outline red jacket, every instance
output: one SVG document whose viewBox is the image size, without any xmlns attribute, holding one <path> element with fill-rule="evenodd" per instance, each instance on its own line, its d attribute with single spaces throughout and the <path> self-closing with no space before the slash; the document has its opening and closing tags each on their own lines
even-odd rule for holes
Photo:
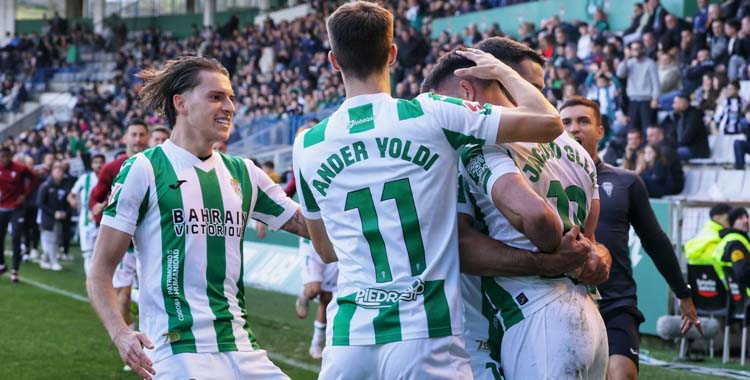
<svg viewBox="0 0 750 380">
<path fill-rule="evenodd" d="M 0 165 L 0 208 L 5 209 L 13 209 L 23 206 L 22 202 L 18 203 L 18 197 L 22 195 L 29 196 L 32 192 L 37 183 L 37 179 L 33 171 L 26 166 L 16 162 L 11 162 L 9 166 Z"/>
<path fill-rule="evenodd" d="M 98 176 L 98 181 L 96 186 L 91 191 L 88 207 L 91 210 L 95 204 L 102 202 L 107 202 L 112 185 L 119 172 L 122 165 L 128 157 L 124 154 L 119 158 L 110 162 L 103 166 Z M 93 214 L 93 210 L 91 211 L 97 226 L 101 223 L 102 213 Z"/>
</svg>

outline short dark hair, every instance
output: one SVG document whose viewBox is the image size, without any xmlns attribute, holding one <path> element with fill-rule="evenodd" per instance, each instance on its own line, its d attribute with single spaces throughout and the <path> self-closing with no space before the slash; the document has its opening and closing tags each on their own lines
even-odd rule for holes
<svg viewBox="0 0 750 380">
<path fill-rule="evenodd" d="M 462 48 L 458 48 L 441 56 L 421 84 L 420 92 L 425 92 L 436 91 L 446 79 L 451 78 L 454 74 L 454 70 L 475 66 L 474 62 L 456 53 L 456 51 L 465 50 Z M 488 81 L 479 80 L 472 78 L 478 82 L 486 82 Z"/>
<path fill-rule="evenodd" d="M 228 71 L 217 59 L 192 56 L 183 56 L 173 60 L 169 60 L 161 70 L 150 68 L 144 69 L 135 75 L 145 82 L 139 92 L 141 102 L 148 110 L 155 110 L 164 115 L 171 126 L 176 125 L 176 112 L 173 100 L 174 95 L 184 93 L 200 85 L 199 73 L 203 71 L 217 72 L 229 77 Z"/>
<path fill-rule="evenodd" d="M 711 208 L 709 212 L 709 216 L 712 218 L 719 215 L 727 214 L 730 212 L 731 208 L 732 207 L 725 203 L 718 203 Z"/>
<path fill-rule="evenodd" d="M 740 208 L 735 208 L 730 211 L 728 216 L 730 228 L 732 228 L 736 220 L 743 216 L 748 216 L 748 212 L 745 208 L 739 207 Z"/>
<path fill-rule="evenodd" d="M 275 166 L 273 161 L 269 160 L 262 163 L 262 166 L 266 166 L 272 169 L 274 169 Z"/>
<path fill-rule="evenodd" d="M 726 24 L 736 30 L 738 30 L 741 28 L 741 24 L 740 20 L 734 18 L 727 20 Z"/>
<path fill-rule="evenodd" d="M 546 59 L 534 50 L 525 45 L 510 39 L 503 37 L 493 37 L 482 40 L 474 47 L 488 53 L 518 72 L 520 69 L 522 62 L 528 59 L 542 66 L 546 64 Z M 456 69 L 475 66 L 474 62 L 455 53 L 455 51 L 444 55 L 440 58 L 431 71 L 424 80 L 421 87 L 421 92 L 433 91 L 440 87 L 443 81 L 452 76 Z"/>
<path fill-rule="evenodd" d="M 576 106 L 584 106 L 593 110 L 597 125 L 602 125 L 602 116 L 599 107 L 597 103 L 593 101 L 580 96 L 573 96 L 567 100 L 560 106 L 559 111 L 561 111 L 566 108 Z"/>
<path fill-rule="evenodd" d="M 160 127 L 151 128 L 149 132 L 149 136 L 153 135 L 155 133 L 160 132 L 164 133 L 168 136 L 172 135 L 171 134 L 171 131 L 167 128 L 162 126 L 158 126 Z"/>
<path fill-rule="evenodd" d="M 361 1 L 344 4 L 337 8 L 328 18 L 326 23 L 331 49 L 339 66 L 344 74 L 362 80 L 387 66 L 390 48 L 393 42 L 393 16 L 390 11 L 377 4 Z"/>
<path fill-rule="evenodd" d="M 93 160 L 100 159 L 105 162 L 106 162 L 106 157 L 102 154 L 96 154 L 91 157 L 91 161 L 93 162 Z"/>
<path fill-rule="evenodd" d="M 642 131 L 640 129 L 636 128 L 629 128 L 626 133 L 627 134 L 631 134 L 636 133 L 642 136 Z"/>
</svg>

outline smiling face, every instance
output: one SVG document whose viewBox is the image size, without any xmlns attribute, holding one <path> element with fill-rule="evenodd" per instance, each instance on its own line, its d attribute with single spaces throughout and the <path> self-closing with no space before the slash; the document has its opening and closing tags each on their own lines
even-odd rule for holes
<svg viewBox="0 0 750 380">
<path fill-rule="evenodd" d="M 227 140 L 232 119 L 236 109 L 234 103 L 234 94 L 228 77 L 221 73 L 213 71 L 202 71 L 199 75 L 199 85 L 183 94 L 174 96 L 182 98 L 182 105 L 178 111 L 178 115 L 190 129 L 197 133 L 198 137 L 213 143 Z"/>
</svg>

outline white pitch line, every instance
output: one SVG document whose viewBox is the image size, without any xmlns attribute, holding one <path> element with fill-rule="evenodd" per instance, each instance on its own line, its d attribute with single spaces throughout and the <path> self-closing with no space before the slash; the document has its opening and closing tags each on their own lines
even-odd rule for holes
<svg viewBox="0 0 750 380">
<path fill-rule="evenodd" d="M 36 287 L 74 299 L 82 302 L 89 303 L 88 298 L 75 293 L 70 292 L 47 285 L 43 283 L 32 280 L 26 277 L 21 279 L 21 283 L 26 283 Z"/>
<path fill-rule="evenodd" d="M 269 358 L 274 361 L 279 361 L 291 366 L 294 367 L 316 373 L 320 372 L 320 366 L 318 366 L 302 362 L 284 355 L 267 351 Z M 81 302 L 89 303 L 88 298 L 75 293 L 70 292 L 50 286 L 40 282 L 24 277 L 21 282 L 58 294 L 62 295 Z"/>
</svg>

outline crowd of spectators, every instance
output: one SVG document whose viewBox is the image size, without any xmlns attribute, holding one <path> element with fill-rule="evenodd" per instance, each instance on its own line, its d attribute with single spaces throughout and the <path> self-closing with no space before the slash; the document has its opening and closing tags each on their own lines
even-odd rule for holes
<svg viewBox="0 0 750 380">
<path fill-rule="evenodd" d="M 590 22 L 566 21 L 555 15 L 537 24 L 523 22 L 516 31 L 502 30 L 499 21 L 482 30 L 472 24 L 458 33 L 440 32 L 434 39 L 431 20 L 515 3 L 511 1 L 457 1 L 391 0 L 384 3 L 395 15 L 394 39 L 399 51 L 392 73 L 392 90 L 395 97 L 410 98 L 418 94 L 421 81 L 439 57 L 460 46 L 470 46 L 485 38 L 508 34 L 539 51 L 549 61 L 545 69 L 545 95 L 556 105 L 577 94 L 598 101 L 608 133 L 601 145 L 604 159 L 640 173 L 653 197 L 679 193 L 684 185 L 683 161 L 710 156 L 708 134 L 748 134 L 748 101 L 741 94 L 740 81 L 750 79 L 750 1 L 729 1 L 719 5 L 698 1 L 699 11 L 690 18 L 678 18 L 654 0 L 634 5 L 631 27 L 622 32 L 610 30 L 607 14 L 599 8 Z M 192 35 L 180 40 L 155 28 L 129 34 L 121 21 L 111 18 L 104 36 L 94 34 L 86 25 L 71 25 L 57 16 L 47 22 L 42 35 L 9 36 L 0 43 L 25 64 L 1 73 L 5 76 L 32 75 L 41 68 L 62 68 L 79 64 L 78 47 L 85 46 L 112 51 L 116 67 L 111 79 L 83 81 L 73 89 L 68 118 L 59 122 L 56 112 L 46 111 L 35 128 L 5 141 L 18 153 L 33 160 L 34 165 L 44 171 L 45 163 L 123 149 L 119 138 L 130 119 L 145 120 L 151 127 L 166 124 L 159 115 L 141 109 L 137 100 L 138 79 L 134 76 L 142 67 L 157 66 L 181 54 L 193 53 L 216 58 L 228 69 L 236 94 L 237 111 L 230 141 L 261 135 L 278 137 L 272 141 L 289 144 L 300 127 L 313 125 L 336 109 L 345 97 L 343 83 L 327 62 L 328 45 L 324 20 L 341 2 L 315 1 L 312 13 L 291 21 L 274 22 L 269 18 L 260 25 L 240 24 L 238 15 L 219 27 L 201 29 L 194 25 Z M 744 168 L 744 154 L 750 151 L 750 144 L 740 139 L 735 145 L 738 168 Z M 2 84 L 0 91 L 13 92 L 13 84 Z"/>
</svg>

